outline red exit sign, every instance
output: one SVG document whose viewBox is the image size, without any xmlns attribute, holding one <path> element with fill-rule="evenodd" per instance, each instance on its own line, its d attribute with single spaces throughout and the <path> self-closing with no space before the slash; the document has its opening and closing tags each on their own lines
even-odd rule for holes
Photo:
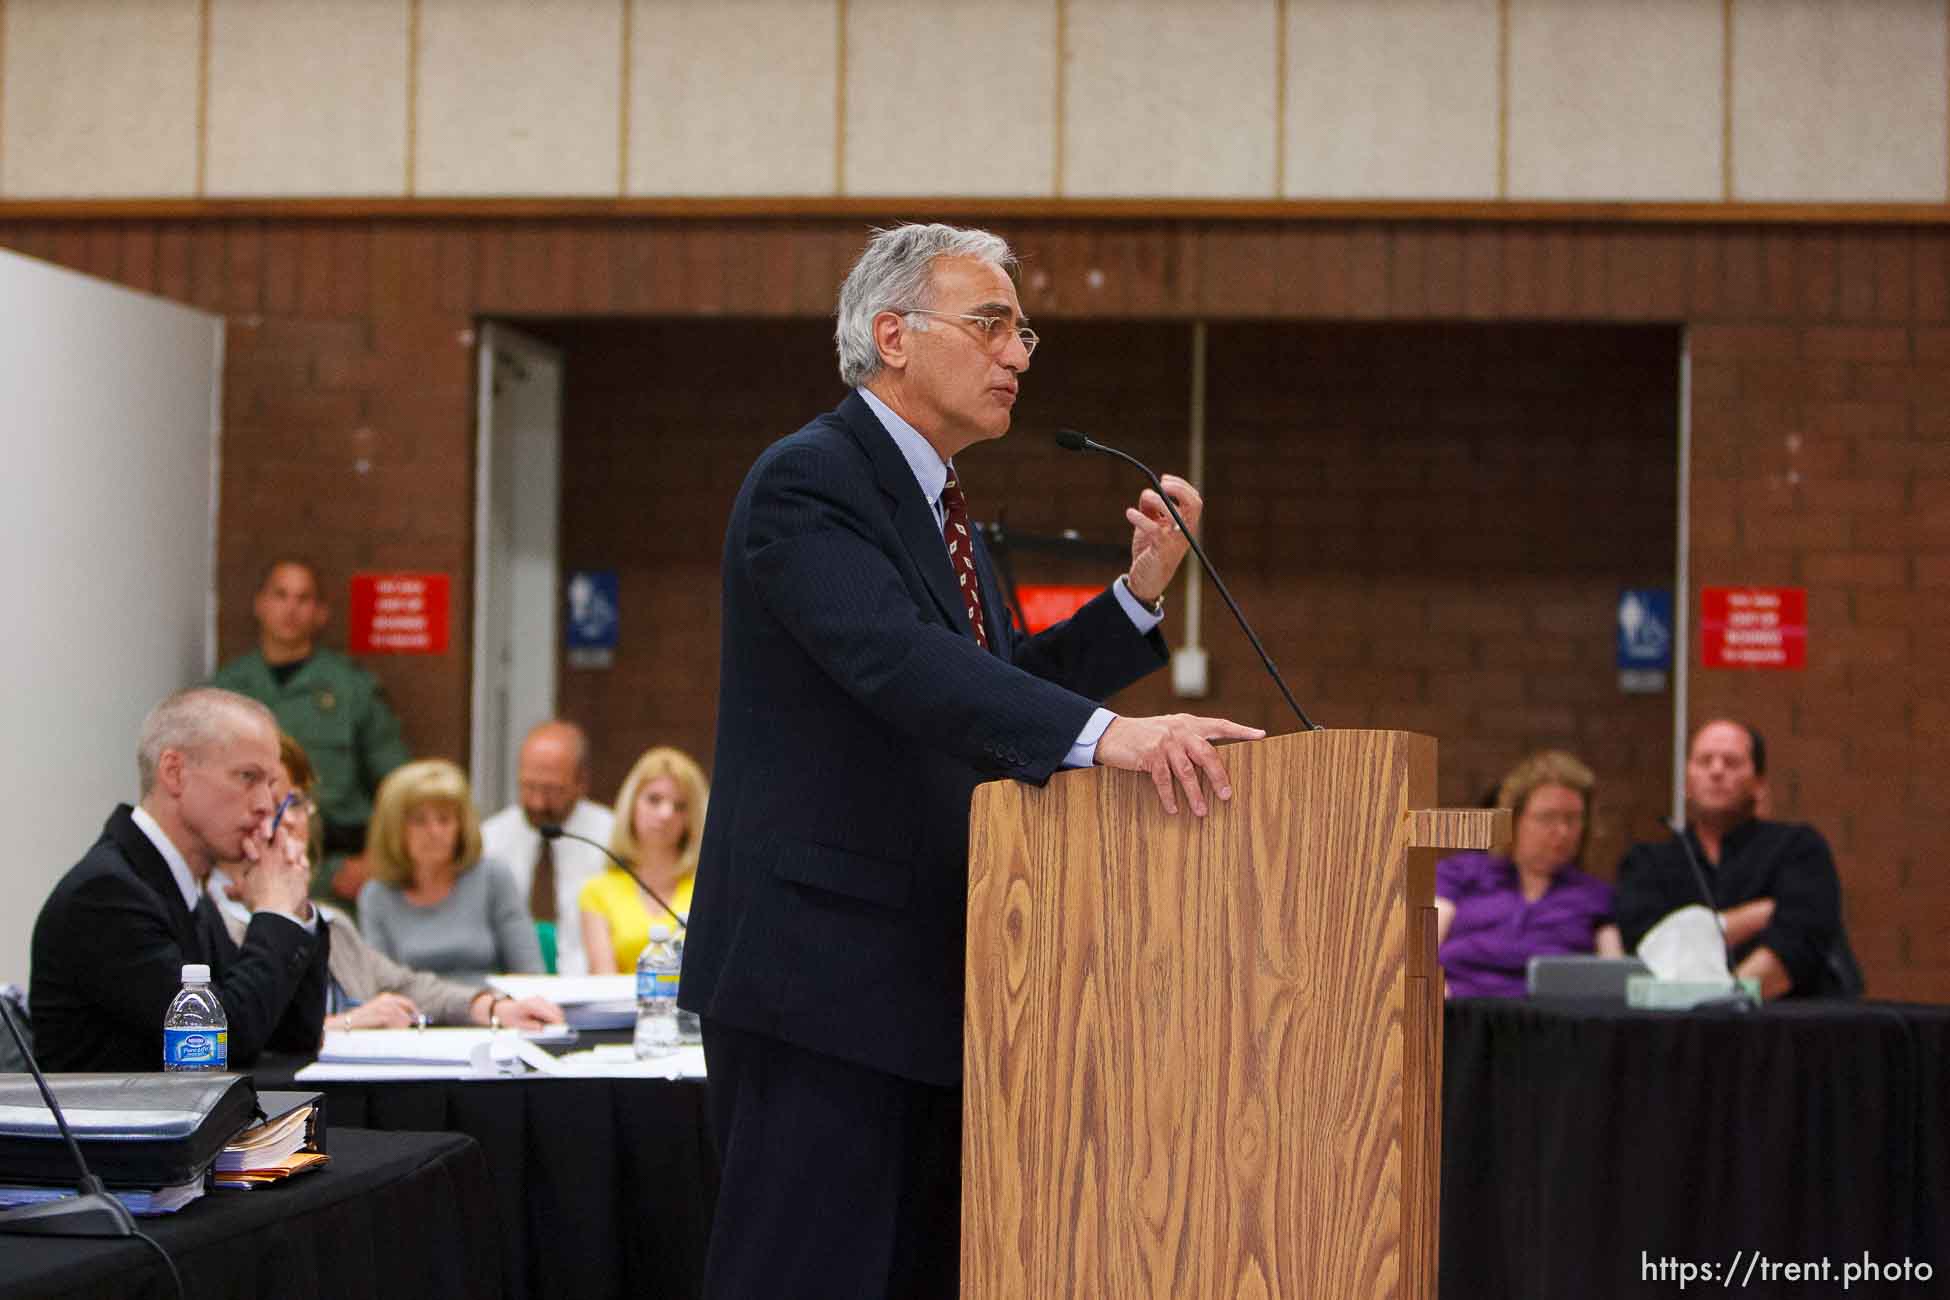
<svg viewBox="0 0 1950 1300">
<path fill-rule="evenodd" d="M 1052 584 L 1018 586 L 1017 592 L 1028 631 L 1032 635 L 1067 619 L 1102 591 L 1102 587 Z"/>
<path fill-rule="evenodd" d="M 1752 669 L 1799 669 L 1805 667 L 1807 634 L 1806 589 L 1800 588 L 1748 587 L 1710 587 L 1701 589 L 1701 664 L 1707 668 Z"/>
<path fill-rule="evenodd" d="M 443 654 L 449 646 L 450 575 L 443 573 L 371 573 L 353 575 L 350 581 L 348 648 L 354 654 Z"/>
</svg>

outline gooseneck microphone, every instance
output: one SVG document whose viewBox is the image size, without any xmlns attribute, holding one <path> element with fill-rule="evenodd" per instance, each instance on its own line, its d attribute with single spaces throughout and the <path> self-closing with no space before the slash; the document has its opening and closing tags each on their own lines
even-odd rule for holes
<svg viewBox="0 0 1950 1300">
<path fill-rule="evenodd" d="M 577 841 L 598 849 L 629 875 L 639 888 L 676 920 L 680 929 L 687 929 L 687 916 L 679 912 L 638 876 L 628 863 L 614 853 L 605 845 L 593 839 L 570 831 L 559 825 L 543 825 L 536 828 L 543 838 L 550 841 L 565 838 Z"/>
<path fill-rule="evenodd" d="M 159 1243 L 138 1228 L 131 1214 L 119 1199 L 108 1193 L 100 1179 L 92 1173 L 16 1019 L 8 998 L 0 995 L 0 1016 L 27 1066 L 78 1171 L 78 1195 L 49 1202 L 19 1206 L 0 1213 L 0 1233 L 79 1237 L 128 1237 L 140 1240 L 162 1259 L 179 1300 L 184 1295 L 181 1278 L 172 1259 Z"/>
<path fill-rule="evenodd" d="M 1680 846 L 1702 900 L 1714 920 L 1722 939 L 1722 953 L 1732 990 L 1727 997 L 1710 999 L 1695 1005 L 1714 1008 L 1751 1009 L 1757 1005 L 1757 1001 L 1740 981 L 1734 968 L 1728 944 L 1725 919 L 1715 901 L 1707 877 L 1682 823 L 1677 825 L 1659 816 L 1658 823 Z"/>
<path fill-rule="evenodd" d="M 1102 444 L 1073 429 L 1060 429 L 1055 434 L 1056 445 L 1068 451 L 1092 451 L 1124 461 L 1144 474 L 1157 491 L 1169 513 L 1247 637 L 1288 705 L 1306 730 L 1314 731 L 1325 729 L 1311 720 L 1298 703 L 1235 600 L 1205 554 L 1196 537 L 1188 527 L 1157 476 L 1149 467 L 1123 451 Z"/>
</svg>

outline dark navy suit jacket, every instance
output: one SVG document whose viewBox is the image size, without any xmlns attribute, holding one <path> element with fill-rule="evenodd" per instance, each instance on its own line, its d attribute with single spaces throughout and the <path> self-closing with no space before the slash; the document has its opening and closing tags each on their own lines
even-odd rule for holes
<svg viewBox="0 0 1950 1300">
<path fill-rule="evenodd" d="M 33 933 L 30 1005 L 39 1060 L 47 1071 L 149 1071 L 161 1069 L 163 1017 L 180 986 L 182 964 L 210 964 L 213 984 L 226 1011 L 230 1067 L 248 1066 L 266 1047 L 313 1056 L 322 1038 L 330 929 L 321 923 L 313 934 L 283 915 L 254 915 L 240 945 L 232 944 L 211 907 L 189 911 L 168 865 L 123 804 L 110 816 L 98 841 L 55 887 L 39 914 Z"/>
<path fill-rule="evenodd" d="M 984 553 L 977 551 L 991 650 L 973 641 L 939 528 L 906 460 L 858 393 L 761 454 L 735 500 L 724 548 L 722 671 L 712 792 L 687 938 L 680 1004 L 717 1021 L 928 1084 L 951 1085 L 960 1081 L 969 796 L 978 781 L 1002 777 L 1041 783 L 1057 768 L 1101 700 L 1167 660 L 1161 636 L 1140 634 L 1108 588 L 1065 623 L 1024 639 L 1009 624 Z"/>
</svg>

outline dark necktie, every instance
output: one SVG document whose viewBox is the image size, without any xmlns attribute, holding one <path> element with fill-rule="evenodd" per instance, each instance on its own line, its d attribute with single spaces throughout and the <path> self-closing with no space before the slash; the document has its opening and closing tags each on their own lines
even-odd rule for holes
<svg viewBox="0 0 1950 1300">
<path fill-rule="evenodd" d="M 183 954 L 185 962 L 198 962 L 215 966 L 214 956 L 223 948 L 217 941 L 219 935 L 228 942 L 220 910 L 205 894 L 200 892 L 190 910 L 191 931 L 196 951 Z"/>
<path fill-rule="evenodd" d="M 979 581 L 973 557 L 972 535 L 966 501 L 952 466 L 940 496 L 945 518 L 944 537 L 947 543 L 951 565 L 961 591 L 965 612 L 977 643 L 986 650 L 989 645 L 979 590 Z"/>
<path fill-rule="evenodd" d="M 552 854 L 552 842 L 544 837 L 541 841 L 531 880 L 531 888 L 528 906 L 532 919 L 552 922 L 557 919 L 556 874 Z"/>
</svg>

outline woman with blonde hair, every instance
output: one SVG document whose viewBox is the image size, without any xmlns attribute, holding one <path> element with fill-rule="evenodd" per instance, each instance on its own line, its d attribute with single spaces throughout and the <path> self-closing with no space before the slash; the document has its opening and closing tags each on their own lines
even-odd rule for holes
<svg viewBox="0 0 1950 1300">
<path fill-rule="evenodd" d="M 1622 942 L 1613 915 L 1613 887 L 1583 872 L 1577 864 L 1588 841 L 1588 817 L 1596 779 L 1588 767 L 1568 752 L 1550 749 L 1525 758 L 1502 780 L 1495 803 L 1513 811 L 1511 840 L 1494 852 L 1462 852 L 1438 862 L 1436 877 L 1437 943 L 1449 997 L 1522 996 L 1526 990 L 1526 967 L 1530 956 L 1595 952 L 1608 956 L 1623 955 Z"/>
<path fill-rule="evenodd" d="M 327 1032 L 371 1028 L 402 1028 L 422 1024 L 498 1026 L 529 1030 L 564 1021 L 557 1006 L 539 997 L 513 998 L 486 987 L 460 983 L 398 963 L 369 945 L 351 919 L 328 905 L 318 905 L 331 933 L 325 1028 Z M 316 852 L 321 826 L 315 801 L 318 778 L 307 754 L 290 734 L 280 734 L 281 782 L 292 798 L 283 825 Z M 212 871 L 205 890 L 217 906 L 232 944 L 240 944 L 252 916 L 235 883 L 253 868 L 251 863 L 232 863 Z"/>
<path fill-rule="evenodd" d="M 411 762 L 393 771 L 380 785 L 366 843 L 373 876 L 359 892 L 360 923 L 372 945 L 398 962 L 461 980 L 478 979 L 490 973 L 540 973 L 543 969 L 538 939 L 508 867 L 495 860 L 483 860 L 479 818 L 465 775 L 455 764 L 439 758 Z"/>
<path fill-rule="evenodd" d="M 584 943 L 591 975 L 632 970 L 654 924 L 664 924 L 676 932 L 688 917 L 700 842 L 709 796 L 708 782 L 698 764 L 681 750 L 659 746 L 644 753 L 633 766 L 618 792 L 610 851 L 629 868 L 614 866 L 584 884 L 578 899 Z"/>
</svg>

